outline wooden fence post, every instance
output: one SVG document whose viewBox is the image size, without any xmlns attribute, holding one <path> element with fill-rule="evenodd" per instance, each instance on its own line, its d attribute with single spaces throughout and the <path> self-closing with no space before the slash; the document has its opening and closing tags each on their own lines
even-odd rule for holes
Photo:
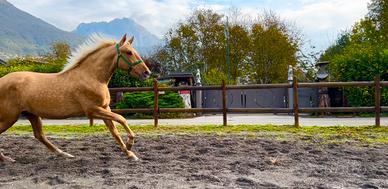
<svg viewBox="0 0 388 189">
<path fill-rule="evenodd" d="M 158 82 L 155 78 L 154 81 L 153 85 L 154 97 L 154 109 L 153 113 L 154 121 L 154 127 L 158 127 L 158 118 L 159 114 L 158 99 L 159 95 L 158 88 Z"/>
<path fill-rule="evenodd" d="M 378 127 L 380 126 L 381 107 L 381 91 L 380 76 L 376 76 L 375 79 L 374 83 L 375 91 L 375 126 Z"/>
<path fill-rule="evenodd" d="M 299 113 L 298 96 L 298 82 L 296 77 L 293 77 L 293 104 L 294 120 L 294 125 L 295 127 L 299 127 L 300 126 L 299 123 Z"/>
<path fill-rule="evenodd" d="M 222 80 L 222 100 L 223 116 L 223 126 L 227 126 L 227 100 L 226 87 L 225 80 Z"/>
</svg>

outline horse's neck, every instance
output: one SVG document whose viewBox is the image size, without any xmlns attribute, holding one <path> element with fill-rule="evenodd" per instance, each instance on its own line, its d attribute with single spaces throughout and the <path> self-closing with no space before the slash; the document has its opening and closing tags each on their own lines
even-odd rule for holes
<svg viewBox="0 0 388 189">
<path fill-rule="evenodd" d="M 70 69 L 68 74 L 72 76 L 76 76 L 78 75 L 91 80 L 95 80 L 101 83 L 103 83 L 108 84 L 108 83 L 112 76 L 116 68 L 116 66 L 113 61 L 115 54 L 113 49 L 110 49 L 113 47 L 107 47 L 105 48 L 100 50 L 90 55 L 84 60 L 75 68 L 71 70 Z"/>
</svg>

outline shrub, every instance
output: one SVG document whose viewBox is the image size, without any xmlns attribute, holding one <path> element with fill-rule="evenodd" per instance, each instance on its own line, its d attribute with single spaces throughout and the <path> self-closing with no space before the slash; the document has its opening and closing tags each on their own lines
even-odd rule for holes
<svg viewBox="0 0 388 189">
<path fill-rule="evenodd" d="M 358 45 L 360 46 L 345 49 L 343 53 L 338 55 L 334 56 L 330 65 L 331 72 L 336 76 L 342 81 L 373 81 L 376 75 L 381 75 L 381 80 L 388 81 L 388 49 L 382 50 L 378 49 L 371 45 L 370 46 L 364 45 L 365 46 Z M 345 90 L 345 94 L 348 100 L 350 106 L 356 107 L 357 106 L 374 106 L 374 88 L 363 88 L 350 88 Z M 382 105 L 384 106 L 388 105 L 388 91 L 384 87 L 382 90 Z"/>
<path fill-rule="evenodd" d="M 128 108 L 132 109 L 141 108 L 153 108 L 154 106 L 154 96 L 153 92 L 136 92 L 132 93 L 124 93 L 124 96 L 122 101 L 118 103 L 117 103 L 115 108 L 120 109 L 124 109 Z M 159 95 L 159 104 L 158 104 L 160 108 L 184 108 L 185 106 L 182 98 L 178 93 L 172 92 L 166 92 L 165 94 L 161 95 Z M 185 114 L 179 113 L 164 113 L 160 115 L 160 118 L 170 118 L 185 117 Z M 137 113 L 135 114 L 128 114 L 130 115 L 137 118 L 152 118 L 151 114 L 141 114 Z"/>
<path fill-rule="evenodd" d="M 116 108 L 120 109 L 127 108 L 150 108 L 154 107 L 154 93 L 152 92 L 136 92 L 132 93 L 124 93 L 123 100 L 120 102 L 116 104 Z M 159 96 L 159 102 L 158 106 L 161 108 L 184 108 L 184 103 L 182 98 L 178 93 L 172 92 L 166 92 L 166 94 L 160 95 Z"/>
<path fill-rule="evenodd" d="M 8 73 L 22 71 L 28 71 L 44 73 L 56 73 L 62 70 L 62 69 L 64 62 L 60 62 L 56 61 L 51 62 L 43 63 L 30 57 L 26 57 L 24 58 L 18 58 L 10 59 L 7 64 L 8 65 L 2 66 L 0 66 L 0 77 L 2 77 L 8 74 Z"/>
<path fill-rule="evenodd" d="M 153 81 L 154 80 L 150 79 L 143 81 L 134 77 L 130 76 L 130 74 L 125 71 L 121 70 L 116 70 L 116 71 L 113 75 L 109 83 L 109 87 L 111 88 L 118 87 L 144 87 L 151 86 L 153 85 Z"/>
</svg>

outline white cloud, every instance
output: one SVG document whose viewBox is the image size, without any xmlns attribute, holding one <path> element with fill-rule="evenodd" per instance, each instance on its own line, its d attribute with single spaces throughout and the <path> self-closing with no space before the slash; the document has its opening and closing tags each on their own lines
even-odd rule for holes
<svg viewBox="0 0 388 189">
<path fill-rule="evenodd" d="M 100 0 L 88 1 L 66 0 L 41 0 L 32 2 L 28 0 L 10 0 L 15 6 L 60 28 L 69 31 L 74 30 L 78 24 L 84 22 L 105 21 L 109 21 L 115 18 L 129 17 L 131 18 L 148 29 L 153 33 L 159 36 L 163 35 L 169 27 L 189 14 L 192 8 L 192 1 L 188 0 L 122 0 L 110 1 Z"/>
<path fill-rule="evenodd" d="M 130 17 L 153 33 L 161 37 L 166 31 L 179 21 L 183 20 L 197 7 L 210 8 L 220 13 L 225 14 L 230 6 L 238 7 L 244 15 L 248 15 L 252 18 L 256 18 L 259 13 L 264 9 L 271 9 L 278 13 L 282 18 L 292 22 L 310 39 L 314 45 L 321 49 L 326 48 L 337 36 L 340 31 L 349 28 L 367 13 L 367 4 L 370 0 L 236 0 L 232 1 L 228 0 L 117 0 L 113 1 L 101 0 L 38 0 L 34 1 L 26 0 L 8 0 L 17 7 L 38 17 L 62 29 L 69 31 L 73 30 L 80 22 L 109 21 L 115 18 Z"/>
<path fill-rule="evenodd" d="M 315 42 L 315 45 L 322 46 L 319 48 L 325 48 L 333 42 L 337 36 L 339 32 L 349 29 L 359 20 L 365 16 L 367 12 L 367 6 L 368 0 L 328 0 L 324 1 L 312 0 L 299 0 L 303 4 L 301 8 L 292 10 L 283 10 L 279 12 L 282 18 L 293 21 L 305 34 Z"/>
<path fill-rule="evenodd" d="M 270 0 L 262 1 L 258 0 L 256 4 L 252 5 L 252 1 L 246 1 L 238 6 L 241 12 L 245 17 L 256 18 L 259 14 L 265 10 L 274 10 L 283 19 L 294 24 L 302 33 L 305 37 L 305 42 L 311 42 L 305 45 L 314 45 L 318 50 L 322 50 L 326 48 L 334 42 L 340 32 L 350 29 L 353 25 L 367 14 L 367 5 L 370 0 L 287 0 Z M 226 13 L 229 7 L 228 4 L 208 4 L 203 6 L 212 9 L 222 13 Z M 306 46 L 305 48 L 310 48 Z"/>
<path fill-rule="evenodd" d="M 336 0 L 329 0 L 323 1 L 310 3 L 305 5 L 297 10 L 287 10 L 280 12 L 281 16 L 287 19 L 295 20 L 298 24 L 304 27 L 308 30 L 327 30 L 334 29 L 340 27 L 348 27 L 352 25 L 356 21 L 363 17 L 367 12 L 367 0 L 354 0 L 350 1 Z M 310 1 L 308 0 L 301 0 L 304 1 Z"/>
</svg>

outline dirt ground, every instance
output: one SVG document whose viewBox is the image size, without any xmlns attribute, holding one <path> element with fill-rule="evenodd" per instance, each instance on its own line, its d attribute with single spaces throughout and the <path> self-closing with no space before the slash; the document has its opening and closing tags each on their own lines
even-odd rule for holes
<svg viewBox="0 0 388 189">
<path fill-rule="evenodd" d="M 0 163 L 0 188 L 171 188 L 388 188 L 388 149 L 387 145 L 333 144 L 321 144 L 302 141 L 279 141 L 274 139 L 236 135 L 139 135 L 134 150 L 142 160 L 137 162 L 128 161 L 110 135 L 89 136 L 70 138 L 49 138 L 63 150 L 76 156 L 72 159 L 66 159 L 52 154 L 41 144 L 31 136 L 0 135 L 0 148 L 4 149 L 5 154 L 9 155 L 15 159 L 17 163 Z"/>
</svg>

